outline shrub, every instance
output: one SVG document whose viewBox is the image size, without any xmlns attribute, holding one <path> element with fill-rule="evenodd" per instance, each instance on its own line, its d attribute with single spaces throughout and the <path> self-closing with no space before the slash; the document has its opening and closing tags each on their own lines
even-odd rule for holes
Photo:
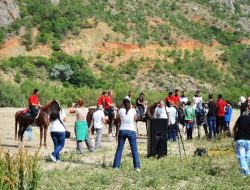
<svg viewBox="0 0 250 190">
<path fill-rule="evenodd" d="M 23 150 L 21 149 L 18 153 L 12 156 L 11 156 L 9 152 L 5 152 L 2 150 L 0 150 L 0 189 L 6 189 L 13 190 L 17 189 L 24 190 L 24 189 L 31 190 L 37 189 L 42 176 L 42 174 L 39 162 L 39 156 L 37 151 L 34 156 L 28 154 L 27 150 Z"/>
<path fill-rule="evenodd" d="M 55 65 L 52 69 L 50 73 L 50 76 L 53 78 L 58 79 L 62 81 L 69 81 L 71 76 L 72 76 L 74 72 L 73 72 L 68 64 L 62 65 L 57 65 L 59 64 Z"/>
</svg>

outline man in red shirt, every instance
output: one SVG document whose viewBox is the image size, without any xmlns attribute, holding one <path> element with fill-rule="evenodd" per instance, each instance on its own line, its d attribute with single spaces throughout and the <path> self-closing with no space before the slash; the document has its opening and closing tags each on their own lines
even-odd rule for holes
<svg viewBox="0 0 250 190">
<path fill-rule="evenodd" d="M 109 121 L 110 121 L 109 124 L 109 128 L 108 132 L 109 138 L 112 132 L 112 128 L 114 120 L 114 112 L 113 114 L 114 109 L 114 105 L 112 99 L 112 94 L 113 94 L 112 90 L 109 90 L 108 92 L 108 96 L 105 97 L 105 103 L 104 107 L 106 115 L 108 115 Z"/>
<path fill-rule="evenodd" d="M 98 98 L 97 103 L 97 107 L 101 105 L 104 107 L 105 105 L 105 99 L 107 95 L 107 92 L 105 91 L 103 91 L 101 96 Z"/>
<path fill-rule="evenodd" d="M 173 105 L 177 108 L 179 108 L 180 101 L 179 90 L 177 89 L 176 88 L 175 93 L 173 97 Z"/>
<path fill-rule="evenodd" d="M 174 104 L 174 103 L 173 99 L 174 100 L 173 96 L 173 92 L 169 92 L 168 96 L 165 98 L 165 102 L 166 104 L 169 103 Z"/>
<path fill-rule="evenodd" d="M 220 94 L 219 93 L 218 98 L 216 103 L 217 107 L 216 120 L 216 130 L 217 134 L 221 133 L 224 128 L 225 130 L 225 108 L 227 104 L 225 100 L 223 100 L 223 96 Z"/>
<path fill-rule="evenodd" d="M 32 118 L 35 119 L 38 113 L 39 109 L 40 105 L 41 106 L 40 104 L 38 94 L 39 96 L 39 91 L 38 89 L 34 89 L 33 92 L 33 93 L 29 98 L 29 108 Z"/>
</svg>

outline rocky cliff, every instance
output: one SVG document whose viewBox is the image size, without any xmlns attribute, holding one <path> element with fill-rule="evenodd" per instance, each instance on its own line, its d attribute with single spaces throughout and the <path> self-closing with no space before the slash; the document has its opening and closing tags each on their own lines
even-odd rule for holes
<svg viewBox="0 0 250 190">
<path fill-rule="evenodd" d="M 14 0 L 0 0 L 0 27 L 5 27 L 10 24 L 15 20 L 20 17 L 20 13 L 18 5 L 16 4 Z"/>
</svg>

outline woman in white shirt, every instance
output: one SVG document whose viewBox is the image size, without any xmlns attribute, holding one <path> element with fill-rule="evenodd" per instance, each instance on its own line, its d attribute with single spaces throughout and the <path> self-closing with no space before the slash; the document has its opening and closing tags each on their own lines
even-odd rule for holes
<svg viewBox="0 0 250 190">
<path fill-rule="evenodd" d="M 123 102 L 124 108 L 121 108 L 118 112 L 118 117 L 120 118 L 121 122 L 118 138 L 118 144 L 114 160 L 113 167 L 115 169 L 121 168 L 120 167 L 122 155 L 123 150 L 126 139 L 128 139 L 131 148 L 133 159 L 134 169 L 139 172 L 140 172 L 140 160 L 138 151 L 137 146 L 137 139 L 135 129 L 136 114 L 136 110 L 133 108 L 131 108 L 131 104 L 129 100 L 124 98 Z"/>
<path fill-rule="evenodd" d="M 154 118 L 168 119 L 169 117 L 168 113 L 165 106 L 164 101 L 161 100 L 159 104 L 157 106 L 154 113 Z"/>
<path fill-rule="evenodd" d="M 60 108 L 60 110 L 51 112 L 50 115 L 51 124 L 50 131 L 51 135 L 54 145 L 54 150 L 50 156 L 53 162 L 60 162 L 60 153 L 64 146 L 65 142 L 65 134 L 66 130 L 64 125 L 63 122 L 66 121 L 66 115 L 64 111 Z"/>
</svg>

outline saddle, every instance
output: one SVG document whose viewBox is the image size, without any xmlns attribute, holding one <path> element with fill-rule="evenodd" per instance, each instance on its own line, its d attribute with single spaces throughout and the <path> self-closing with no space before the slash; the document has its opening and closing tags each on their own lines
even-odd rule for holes
<svg viewBox="0 0 250 190">
<path fill-rule="evenodd" d="M 26 118 L 33 119 L 37 119 L 40 113 L 40 107 L 37 112 L 37 114 L 36 112 L 34 116 L 34 114 L 29 108 L 25 108 L 25 109 L 21 111 L 21 115 Z"/>
</svg>

